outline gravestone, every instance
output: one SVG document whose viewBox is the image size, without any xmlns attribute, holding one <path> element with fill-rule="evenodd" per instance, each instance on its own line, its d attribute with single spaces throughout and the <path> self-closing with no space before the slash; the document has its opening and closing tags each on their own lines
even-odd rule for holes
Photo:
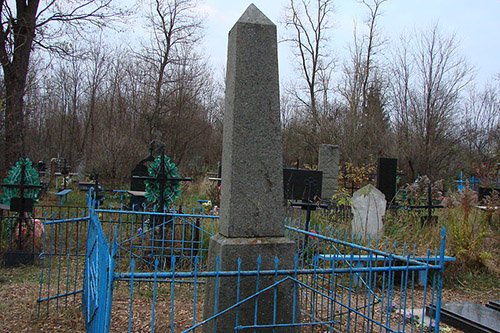
<svg viewBox="0 0 500 333">
<path fill-rule="evenodd" d="M 260 270 L 275 270 L 275 256 L 279 261 L 279 269 L 294 269 L 295 243 L 284 237 L 284 215 L 281 126 L 280 117 L 276 26 L 252 3 L 229 32 L 224 123 L 223 132 L 222 187 L 219 233 L 210 239 L 209 250 L 209 269 L 215 270 L 217 256 L 219 260 L 219 271 L 237 271 L 237 258 L 242 260 L 241 270 L 256 270 L 258 256 L 262 259 Z M 204 332 L 233 332 L 235 325 L 253 325 L 255 316 L 259 325 L 274 323 L 272 314 L 276 313 L 276 323 L 291 323 L 293 314 L 293 284 L 289 280 L 277 288 L 277 303 L 274 309 L 274 290 L 259 295 L 258 312 L 255 312 L 255 301 L 247 302 L 236 310 L 232 310 L 204 325 Z M 222 277 L 216 289 L 215 278 L 208 279 L 206 289 L 204 317 L 207 318 L 237 303 L 237 277 Z M 239 301 L 256 293 L 256 276 L 241 277 L 239 288 Z M 261 276 L 258 281 L 259 291 L 273 283 L 275 277 Z M 279 332 L 290 331 L 290 327 L 274 329 Z M 272 327 L 267 329 L 260 328 L 259 332 L 273 331 Z"/>
<path fill-rule="evenodd" d="M 290 168 L 283 168 L 284 199 L 308 202 L 318 201 L 320 199 L 322 191 L 322 179 L 323 175 L 322 171 Z"/>
<path fill-rule="evenodd" d="M 377 165 L 377 187 L 385 196 L 386 202 L 392 203 L 396 193 L 397 171 L 397 164 L 398 160 L 393 158 L 379 158 Z"/>
<path fill-rule="evenodd" d="M 131 183 L 130 187 L 131 195 L 131 205 L 142 205 L 145 201 L 144 193 L 146 189 L 146 185 L 143 178 L 139 177 L 149 177 L 148 167 L 154 160 L 152 143 L 150 146 L 150 152 L 149 156 L 139 162 L 134 168 L 131 172 Z"/>
<path fill-rule="evenodd" d="M 323 171 L 323 177 L 322 192 L 321 197 L 324 201 L 329 202 L 331 201 L 337 187 L 339 168 L 339 148 L 337 145 L 325 144 L 321 144 L 319 148 L 318 165 L 318 170 Z"/>
<path fill-rule="evenodd" d="M 464 332 L 500 332 L 500 312 L 498 311 L 480 304 L 469 302 L 464 303 L 443 303 L 441 306 L 441 321 Z M 435 312 L 435 307 L 426 307 L 427 314 Z"/>
<path fill-rule="evenodd" d="M 353 215 L 352 230 L 356 235 L 361 234 L 364 238 L 368 235 L 377 236 L 382 232 L 383 226 L 382 219 L 386 210 L 386 204 L 385 195 L 379 190 L 372 185 L 369 184 L 355 192 L 352 198 L 352 203 L 351 208 Z"/>
<path fill-rule="evenodd" d="M 37 164 L 36 168 L 39 174 L 44 173 L 46 172 L 47 168 L 46 164 L 42 161 L 39 161 Z"/>
<path fill-rule="evenodd" d="M 144 182 L 144 179 L 139 179 L 134 177 L 145 177 L 149 176 L 148 168 L 150 164 L 154 161 L 154 157 L 151 155 L 146 158 L 140 161 L 134 168 L 131 172 L 131 182 L 130 189 L 133 191 L 145 191 L 146 186 Z"/>
<path fill-rule="evenodd" d="M 133 191 L 145 191 L 145 184 L 143 179 L 138 179 L 133 177 L 145 177 L 149 176 L 148 169 L 146 165 L 138 163 L 134 168 L 131 173 L 131 182 L 130 189 Z"/>
</svg>

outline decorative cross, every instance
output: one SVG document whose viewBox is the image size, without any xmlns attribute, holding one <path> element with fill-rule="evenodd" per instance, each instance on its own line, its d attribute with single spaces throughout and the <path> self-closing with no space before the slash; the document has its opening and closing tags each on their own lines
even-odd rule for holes
<svg viewBox="0 0 500 333">
<path fill-rule="evenodd" d="M 10 188 L 16 188 L 20 190 L 19 197 L 15 197 L 11 198 L 10 207 L 10 211 L 15 211 L 19 213 L 18 223 L 19 227 L 18 247 L 21 251 L 23 245 L 22 242 L 22 220 L 26 212 L 32 212 L 33 208 L 33 198 L 25 198 L 25 189 L 34 189 L 38 188 L 40 189 L 43 187 L 41 185 L 37 185 L 29 184 L 25 183 L 26 179 L 25 178 L 26 165 L 24 161 L 19 164 L 21 164 L 21 176 L 19 184 L 8 184 L 4 183 L 0 184 L 0 186 Z"/>
<path fill-rule="evenodd" d="M 95 199 L 98 204 L 102 204 L 104 197 L 100 195 L 100 192 L 105 190 L 101 190 L 99 183 L 99 175 L 94 169 L 93 171 L 90 178 L 94 181 L 94 184 L 90 187 L 89 188 L 89 195 L 91 198 L 91 193 L 90 191 L 93 186 L 94 195 Z"/>
<path fill-rule="evenodd" d="M 133 176 L 134 179 L 147 180 L 155 182 L 159 184 L 159 194 L 160 196 L 159 201 L 160 209 L 163 209 L 165 202 L 164 193 L 166 186 L 172 186 L 173 181 L 174 182 L 187 181 L 191 181 L 191 178 L 187 178 L 173 177 L 172 174 L 173 170 L 167 168 L 165 161 L 164 151 L 162 149 L 160 160 L 160 164 L 159 171 L 156 177 L 146 176 Z"/>
<path fill-rule="evenodd" d="M 24 183 L 26 181 L 25 177 L 26 166 L 23 161 L 21 164 L 21 176 L 19 184 L 8 184 L 4 183 L 0 184 L 0 186 L 10 188 L 16 188 L 20 190 L 19 198 L 11 198 L 11 206 L 9 210 L 19 212 L 21 217 L 26 212 L 31 212 L 33 207 L 33 199 L 29 198 L 25 198 L 24 193 L 25 189 L 33 189 L 37 188 L 41 189 L 43 187 L 40 185 L 36 185 Z M 19 199 L 13 201 L 12 199 Z"/>
<path fill-rule="evenodd" d="M 63 165 L 60 169 L 61 174 L 63 179 L 63 188 L 66 189 L 67 187 L 67 177 L 69 174 L 69 169 L 67 165 L 67 161 L 64 157 L 63 161 Z"/>
<path fill-rule="evenodd" d="M 439 208 L 441 208 L 445 207 L 441 204 L 437 205 L 433 205 L 432 194 L 432 188 L 431 184 L 429 184 L 427 190 L 427 205 L 411 205 L 410 208 L 423 209 L 427 209 L 427 223 L 430 223 L 432 219 L 432 209 Z"/>
</svg>

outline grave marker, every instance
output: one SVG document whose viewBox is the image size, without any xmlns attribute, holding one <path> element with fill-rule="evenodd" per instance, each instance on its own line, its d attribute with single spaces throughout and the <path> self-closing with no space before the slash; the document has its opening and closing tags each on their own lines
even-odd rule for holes
<svg viewBox="0 0 500 333">
<path fill-rule="evenodd" d="M 220 271 L 237 271 L 237 258 L 242 260 L 241 270 L 256 270 L 258 256 L 262 260 L 260 270 L 275 269 L 275 257 L 279 258 L 279 269 L 292 269 L 294 265 L 295 244 L 284 236 L 284 214 L 281 125 L 280 120 L 276 26 L 252 3 L 233 27 L 229 34 L 223 138 L 221 211 L 219 233 L 210 239 L 209 252 L 210 269 L 215 270 L 217 256 Z M 286 282 L 277 288 L 277 308 L 273 309 L 273 291 L 259 295 L 259 307 L 256 315 L 253 302 L 242 304 L 237 311 L 230 311 L 204 326 L 204 332 L 233 332 L 235 325 L 253 325 L 255 316 L 259 325 L 292 322 L 293 284 Z M 236 278 L 223 277 L 216 288 L 214 277 L 207 281 L 204 315 L 206 319 L 237 302 L 235 290 L 237 283 Z M 239 294 L 240 300 L 256 293 L 256 276 L 241 277 Z M 275 278 L 261 276 L 259 282 L 260 291 L 273 283 Z M 296 323 L 300 321 L 296 315 Z"/>
<path fill-rule="evenodd" d="M 177 169 L 173 163 L 165 156 L 163 148 L 158 160 L 154 160 L 156 164 L 158 161 L 156 176 L 133 176 L 133 179 L 137 179 L 146 181 L 146 197 L 153 202 L 157 203 L 161 212 L 162 212 L 166 203 L 169 204 L 175 200 L 180 193 L 177 189 L 181 181 L 191 181 L 191 178 L 181 178 L 176 173 Z M 154 169 L 155 164 L 149 167 Z M 166 192 L 170 192 L 168 196 L 166 196 Z"/>
<path fill-rule="evenodd" d="M 353 232 L 357 235 L 361 234 L 364 239 L 368 235 L 375 237 L 381 233 L 383 227 L 382 218 L 385 214 L 387 202 L 383 193 L 372 185 L 368 184 L 354 193 L 352 200 L 352 204 L 351 208 L 353 215 L 353 219 L 352 226 Z"/>
<path fill-rule="evenodd" d="M 321 197 L 324 201 L 329 202 L 331 201 L 337 187 L 338 180 L 339 166 L 339 148 L 337 145 L 325 144 L 321 144 L 319 148 L 318 165 L 318 170 L 323 171 L 323 177 L 322 192 Z"/>
<path fill-rule="evenodd" d="M 5 188 L 2 200 L 10 204 L 10 210 L 19 213 L 16 222 L 17 236 L 18 250 L 22 250 L 27 240 L 22 237 L 23 234 L 22 229 L 25 224 L 32 222 L 27 218 L 26 213 L 32 213 L 34 203 L 37 199 L 41 188 L 42 188 L 38 179 L 38 174 L 32 166 L 31 161 L 27 158 L 20 158 L 19 160 L 9 172 L 9 176 L 5 179 L 5 183 L 0 184 L 0 186 Z"/>
<path fill-rule="evenodd" d="M 136 177 L 149 177 L 148 169 L 148 165 L 154 162 L 153 152 L 153 148 L 150 144 L 150 152 L 149 156 L 139 162 L 134 168 L 131 172 L 131 180 L 130 191 L 140 191 L 144 192 L 146 186 L 143 179 Z"/>
<path fill-rule="evenodd" d="M 462 303 L 443 303 L 441 307 L 441 321 L 445 323 L 461 330 L 464 332 L 500 332 L 500 312 L 480 304 L 470 302 Z M 435 311 L 435 307 L 426 307 L 427 314 Z"/>
<path fill-rule="evenodd" d="M 392 203 L 396 194 L 397 170 L 397 164 L 398 160 L 393 158 L 378 158 L 377 167 L 377 183 L 376 187 L 384 194 L 387 202 Z"/>
<path fill-rule="evenodd" d="M 322 186 L 323 172 L 322 171 L 290 168 L 283 168 L 284 188 L 284 199 L 291 200 L 302 201 L 307 203 L 321 200 Z"/>
</svg>

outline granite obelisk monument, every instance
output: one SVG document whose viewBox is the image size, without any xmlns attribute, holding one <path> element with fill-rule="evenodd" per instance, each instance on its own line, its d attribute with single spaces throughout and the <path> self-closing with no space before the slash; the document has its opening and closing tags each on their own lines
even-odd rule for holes
<svg viewBox="0 0 500 333">
<path fill-rule="evenodd" d="M 280 116 L 276 25 L 265 16 L 253 3 L 247 9 L 229 32 L 224 121 L 223 126 L 222 192 L 219 227 L 219 233 L 210 239 L 209 252 L 209 265 L 213 271 L 219 257 L 219 271 L 237 271 L 238 258 L 242 259 L 241 270 L 257 270 L 257 257 L 261 257 L 261 270 L 275 270 L 275 258 L 279 259 L 279 269 L 293 269 L 296 244 L 284 237 L 284 208 L 281 127 Z M 204 331 L 233 332 L 236 325 L 268 325 L 292 322 L 293 310 L 292 283 L 288 281 L 278 288 L 276 297 L 273 290 L 258 296 L 258 311 L 255 311 L 255 300 L 241 305 L 236 313 L 233 309 L 204 327 Z M 215 278 L 209 279 L 206 290 L 204 317 L 208 318 L 236 303 L 237 281 L 235 277 L 224 277 L 215 287 Z M 256 293 L 256 276 L 241 277 L 238 300 L 242 300 Z M 260 276 L 257 289 L 261 290 L 275 281 L 274 277 Z M 289 327 L 284 330 L 275 330 L 291 332 Z M 276 316 L 273 315 L 276 300 Z M 259 332 L 267 330 L 259 327 Z"/>
</svg>

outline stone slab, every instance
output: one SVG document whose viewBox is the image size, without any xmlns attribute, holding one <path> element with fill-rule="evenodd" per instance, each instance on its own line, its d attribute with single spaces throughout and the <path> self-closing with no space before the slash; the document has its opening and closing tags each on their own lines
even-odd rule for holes
<svg viewBox="0 0 500 333">
<path fill-rule="evenodd" d="M 494 300 L 496 301 L 491 301 L 487 304 L 485 305 L 488 307 L 492 309 L 500 312 L 500 300 Z"/>
<path fill-rule="evenodd" d="M 337 145 L 325 144 L 321 144 L 319 148 L 318 165 L 318 170 L 323 171 L 322 194 L 322 199 L 326 201 L 331 201 L 337 187 L 338 180 L 339 166 L 339 148 Z"/>
<path fill-rule="evenodd" d="M 238 258 L 241 258 L 241 271 L 256 271 L 258 257 L 261 256 L 261 270 L 275 270 L 275 257 L 279 260 L 278 269 L 293 269 L 296 247 L 293 241 L 283 237 L 247 238 L 228 238 L 218 233 L 210 239 L 208 263 L 210 272 L 216 270 L 216 258 L 219 257 L 219 271 L 238 271 Z M 239 297 L 237 294 L 237 277 L 221 277 L 216 288 L 216 278 L 208 278 L 206 286 L 207 290 L 212 291 L 205 294 L 204 319 L 210 318 L 215 312 L 215 300 L 217 296 L 217 308 L 219 312 L 252 295 L 257 292 L 256 276 L 240 277 Z M 257 324 L 273 324 L 274 302 L 276 302 L 276 324 L 290 324 L 293 320 L 293 285 L 292 281 L 286 281 L 277 288 L 276 298 L 272 289 L 259 296 L 258 301 Z M 213 332 L 216 325 L 216 332 L 233 332 L 236 324 L 237 310 L 232 310 L 217 318 L 217 322 L 211 321 L 203 326 L 203 332 Z M 238 307 L 238 325 L 253 325 L 255 314 L 255 298 Z M 257 290 L 261 290 L 275 282 L 275 276 L 260 276 Z M 294 332 L 293 326 L 274 330 L 276 332 Z M 296 303 L 295 314 L 296 322 L 300 322 L 299 305 Z M 267 329 L 259 328 L 257 332 L 274 332 L 271 328 Z M 278 281 L 285 277 L 279 276 Z"/>
<path fill-rule="evenodd" d="M 471 332 L 500 332 L 500 314 L 499 312 L 476 303 L 443 303 L 441 307 L 441 318 L 442 322 L 457 328 L 467 333 Z"/>
</svg>

